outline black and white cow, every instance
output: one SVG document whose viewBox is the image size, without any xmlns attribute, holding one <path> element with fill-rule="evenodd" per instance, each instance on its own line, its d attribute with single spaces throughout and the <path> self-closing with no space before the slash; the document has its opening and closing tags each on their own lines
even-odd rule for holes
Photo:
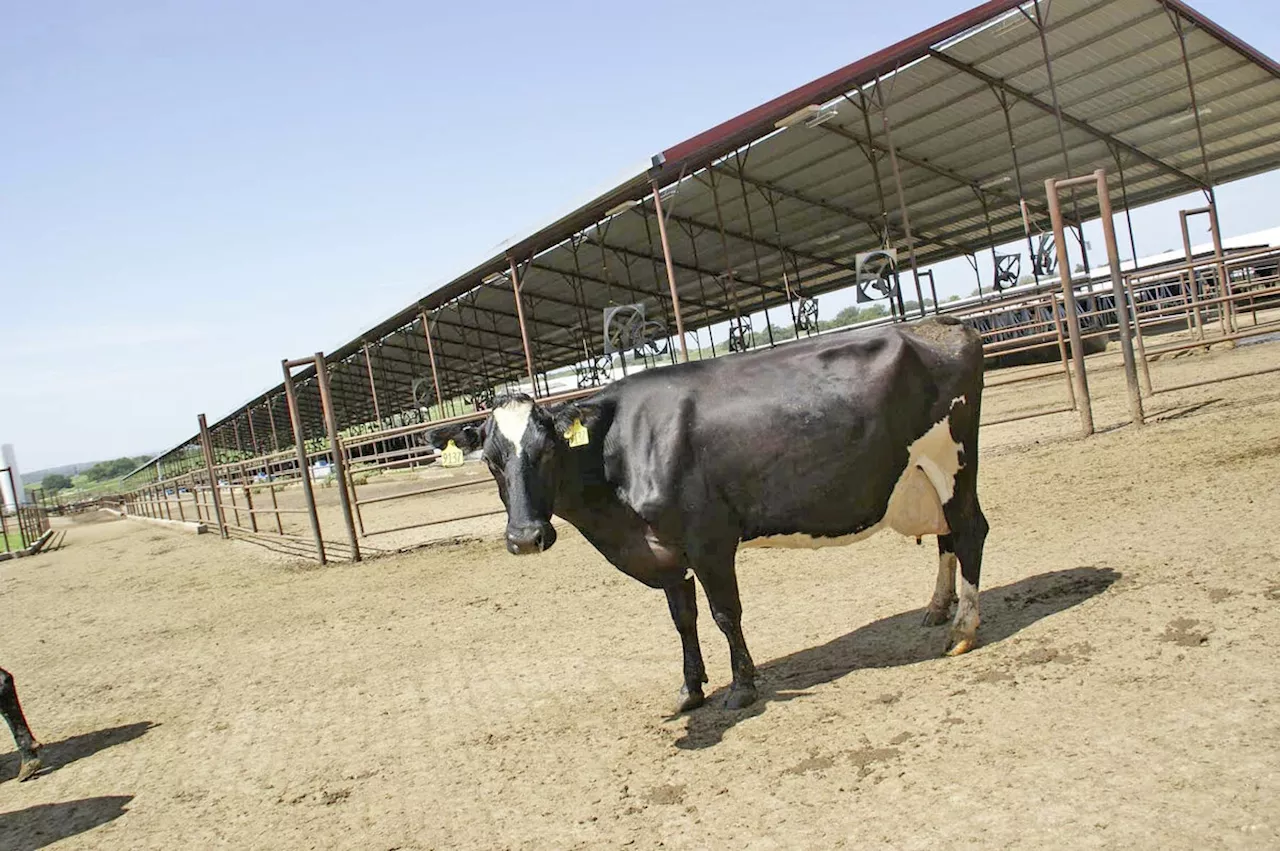
<svg viewBox="0 0 1280 851">
<path fill-rule="evenodd" d="M 40 745 L 31 733 L 20 704 L 13 676 L 7 671 L 0 667 L 0 712 L 10 729 L 19 751 L 21 762 L 18 777 L 19 781 L 27 780 L 35 774 L 42 766 L 39 755 Z"/>
<path fill-rule="evenodd" d="M 701 706 L 706 677 L 696 630 L 695 576 L 730 647 L 733 682 L 726 706 L 740 709 L 756 700 L 755 668 L 743 637 L 734 557 L 739 546 L 819 547 L 849 543 L 887 527 L 907 536 L 938 535 L 939 563 L 936 587 L 924 618 L 925 625 L 943 624 L 956 600 L 955 569 L 958 561 L 962 582 L 946 654 L 961 654 L 974 647 L 979 620 L 978 589 L 983 548 L 988 526 L 977 498 L 978 426 L 984 374 L 979 335 L 955 319 L 944 317 L 861 332 L 836 333 L 770 350 L 652 370 L 618 381 L 583 401 L 544 406 L 523 395 L 500 399 L 483 424 L 440 428 L 431 439 L 440 448 L 451 439 L 465 452 L 481 448 L 507 510 L 506 546 L 513 555 L 541 552 L 555 543 L 552 513 L 569 521 L 617 568 L 651 587 L 663 589 L 683 644 L 684 678 L 679 710 Z"/>
</svg>

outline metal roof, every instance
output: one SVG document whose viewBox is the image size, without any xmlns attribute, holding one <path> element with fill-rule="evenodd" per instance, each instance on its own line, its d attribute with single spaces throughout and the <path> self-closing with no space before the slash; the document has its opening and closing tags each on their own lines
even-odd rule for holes
<svg viewBox="0 0 1280 851">
<path fill-rule="evenodd" d="M 512 260 L 519 266 L 524 311 L 537 371 L 550 371 L 602 353 L 603 308 L 640 301 L 675 334 L 651 185 L 662 186 L 673 267 L 687 333 L 735 316 L 774 308 L 773 323 L 790 325 L 794 295 L 814 296 L 852 284 L 856 253 L 894 245 L 906 270 L 907 239 L 889 154 L 892 143 L 919 267 L 1023 239 L 1022 198 L 1034 226 L 1049 231 L 1042 181 L 1103 167 L 1110 171 L 1115 206 L 1137 206 L 1274 169 L 1280 162 L 1280 66 L 1177 0 L 996 0 L 976 8 L 738 116 L 653 157 L 653 167 L 522 239 L 328 355 L 340 429 L 375 420 L 365 353 L 367 344 L 382 417 L 419 410 L 413 384 L 431 376 L 421 313 L 431 315 L 433 349 L 445 398 L 528 378 L 509 270 Z M 280 384 L 212 425 L 226 446 L 235 427 L 246 444 L 250 415 L 260 448 L 273 421 L 278 434 L 291 434 Z M 314 377 L 303 371 L 299 396 L 308 439 L 324 434 Z M 1097 217 L 1096 201 L 1085 197 L 1063 209 L 1071 221 Z M 903 277 L 904 293 L 915 296 L 909 271 Z M 1188 67 L 1199 111 L 1191 109 Z"/>
</svg>

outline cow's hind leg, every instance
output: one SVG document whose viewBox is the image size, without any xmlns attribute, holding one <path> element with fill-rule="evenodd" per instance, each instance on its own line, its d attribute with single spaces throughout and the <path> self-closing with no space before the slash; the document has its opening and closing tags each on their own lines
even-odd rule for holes
<svg viewBox="0 0 1280 851">
<path fill-rule="evenodd" d="M 20 754 L 21 762 L 18 778 L 22 782 L 33 776 L 43 766 L 39 757 L 40 746 L 30 731 L 19 701 L 14 680 L 10 673 L 0 668 L 0 712 L 9 726 Z"/>
<path fill-rule="evenodd" d="M 689 576 L 678 584 L 665 589 L 671 615 L 682 641 L 684 683 L 679 696 L 676 712 L 685 712 L 703 705 L 705 699 L 702 686 L 707 680 L 697 632 L 696 586 L 693 577 Z"/>
<path fill-rule="evenodd" d="M 936 626 L 946 623 L 950 615 L 951 606 L 956 602 L 955 579 L 957 560 L 950 535 L 938 535 L 939 564 L 935 589 L 922 621 L 925 626 Z"/>
<path fill-rule="evenodd" d="M 979 623 L 979 589 L 984 542 L 989 528 L 975 494 L 971 491 L 963 497 L 959 493 L 943 508 L 951 531 L 950 539 L 960 568 L 959 599 L 951 629 L 946 655 L 951 656 L 963 654 L 976 646 L 976 636 Z"/>
<path fill-rule="evenodd" d="M 738 709 L 748 706 L 758 698 L 755 680 L 756 671 L 742 634 L 741 625 L 742 612 L 735 570 L 736 543 L 713 548 L 691 546 L 689 554 L 693 569 L 706 594 L 714 620 L 726 638 L 729 646 L 733 680 L 725 705 L 727 709 Z"/>
</svg>

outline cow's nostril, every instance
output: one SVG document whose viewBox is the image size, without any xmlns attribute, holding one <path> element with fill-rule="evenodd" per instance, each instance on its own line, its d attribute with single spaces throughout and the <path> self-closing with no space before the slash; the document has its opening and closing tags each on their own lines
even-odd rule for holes
<svg viewBox="0 0 1280 851">
<path fill-rule="evenodd" d="M 533 545 L 541 552 L 544 548 L 544 534 L 542 529 L 539 529 L 533 533 Z"/>
</svg>

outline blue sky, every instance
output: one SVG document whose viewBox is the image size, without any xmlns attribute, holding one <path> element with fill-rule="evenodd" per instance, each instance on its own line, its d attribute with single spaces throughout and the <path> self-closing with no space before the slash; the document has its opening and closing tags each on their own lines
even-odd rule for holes
<svg viewBox="0 0 1280 851">
<path fill-rule="evenodd" d="M 917 0 L 911 4 L 830 2 L 616 3 L 198 2 L 6 2 L 0 37 L 0 311 L 6 330 L 0 348 L 0 441 L 14 442 L 24 469 L 161 449 L 192 433 L 197 412 L 218 416 L 279 380 L 279 361 L 339 345 L 492 252 L 498 243 L 578 204 L 642 165 L 654 153 L 778 94 L 966 9 L 975 0 Z M 1266 0 L 1200 0 L 1203 11 L 1272 56 L 1280 55 L 1280 25 Z M 1273 204 L 1280 182 L 1274 175 L 1220 190 L 1227 235 L 1280 224 Z M 1176 202 L 1136 216 L 1140 254 L 1176 246 Z M 969 292 L 973 279 L 962 262 L 955 274 L 938 274 L 941 292 Z"/>
</svg>

